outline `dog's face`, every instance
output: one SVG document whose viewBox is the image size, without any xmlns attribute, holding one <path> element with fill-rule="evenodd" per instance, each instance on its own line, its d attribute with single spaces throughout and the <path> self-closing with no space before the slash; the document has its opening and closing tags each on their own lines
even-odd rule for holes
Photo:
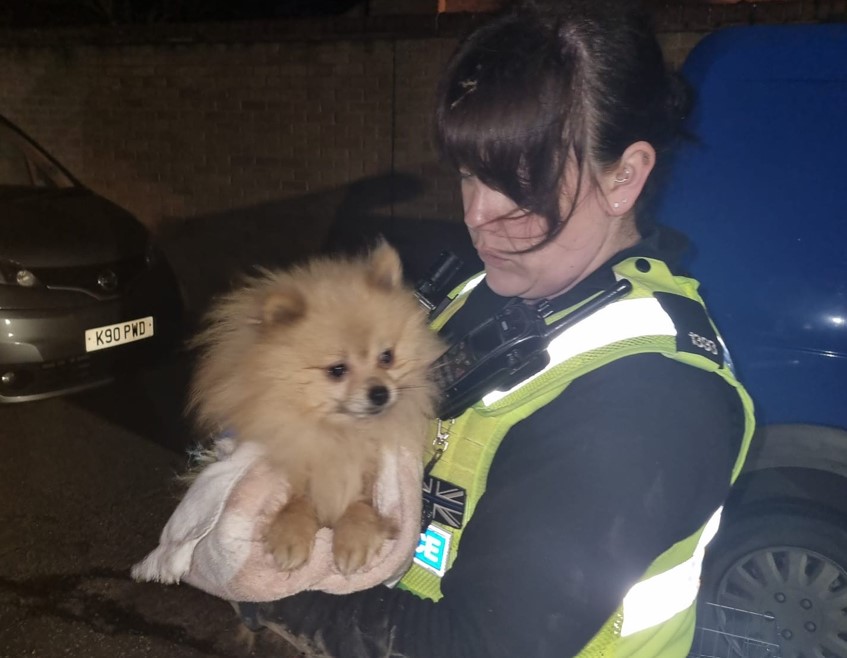
<svg viewBox="0 0 847 658">
<path fill-rule="evenodd" d="M 428 378 L 428 366 L 440 353 L 441 345 L 425 325 L 422 309 L 403 286 L 399 258 L 388 245 L 377 248 L 366 261 L 325 262 L 322 267 L 279 279 L 262 291 L 259 301 L 257 340 L 247 352 L 245 365 L 251 373 L 249 385 L 256 390 L 248 397 L 255 402 L 256 413 L 266 414 L 275 407 L 295 411 L 301 419 L 342 424 L 378 417 L 389 412 L 403 399 L 412 399 L 419 408 L 425 408 L 432 395 L 432 385 Z"/>
<path fill-rule="evenodd" d="M 372 331 L 360 323 L 357 331 L 349 325 L 356 323 L 344 322 L 344 327 L 323 327 L 321 334 L 312 336 L 317 351 L 299 354 L 297 367 L 291 374 L 298 374 L 297 383 L 302 385 L 305 406 L 319 414 L 339 420 L 346 416 L 357 418 L 372 416 L 385 412 L 395 404 L 404 386 L 404 380 L 411 379 L 411 385 L 420 376 L 404 342 L 401 326 L 390 330 Z"/>
</svg>

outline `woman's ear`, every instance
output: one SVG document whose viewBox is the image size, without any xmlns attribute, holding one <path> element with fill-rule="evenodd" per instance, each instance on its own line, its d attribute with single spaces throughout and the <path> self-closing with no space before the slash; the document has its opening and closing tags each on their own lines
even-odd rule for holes
<svg viewBox="0 0 847 658">
<path fill-rule="evenodd" d="M 654 167 L 656 158 L 655 149 L 647 141 L 640 141 L 632 144 L 626 149 L 617 164 L 607 173 L 603 177 L 602 185 L 608 213 L 613 216 L 623 216 L 630 212 L 641 193 L 646 182 Z"/>
</svg>

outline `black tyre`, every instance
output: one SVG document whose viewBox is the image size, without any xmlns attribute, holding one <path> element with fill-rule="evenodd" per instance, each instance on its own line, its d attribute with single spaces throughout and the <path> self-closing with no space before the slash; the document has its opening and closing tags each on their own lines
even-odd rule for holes
<svg viewBox="0 0 847 658">
<path fill-rule="evenodd" d="M 708 553 L 704 572 L 701 601 L 719 604 L 719 621 L 726 632 L 745 637 L 752 635 L 763 641 L 778 641 L 782 658 L 847 658 L 847 523 L 842 519 L 820 513 L 811 506 L 793 506 L 786 508 L 762 509 L 728 518 Z"/>
</svg>

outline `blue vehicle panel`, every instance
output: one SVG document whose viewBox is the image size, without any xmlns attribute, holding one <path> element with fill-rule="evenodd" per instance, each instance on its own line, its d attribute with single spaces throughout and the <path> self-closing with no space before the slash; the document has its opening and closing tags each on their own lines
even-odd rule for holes
<svg viewBox="0 0 847 658">
<path fill-rule="evenodd" d="M 686 61 L 683 72 L 696 91 L 698 101 L 687 125 L 696 140 L 686 143 L 676 157 L 664 193 L 657 206 L 659 221 L 684 231 L 694 245 L 687 268 L 703 282 L 702 291 L 730 349 L 741 378 L 755 399 L 760 424 L 807 423 L 847 428 L 847 24 L 744 27 L 724 30 L 706 37 Z"/>
</svg>

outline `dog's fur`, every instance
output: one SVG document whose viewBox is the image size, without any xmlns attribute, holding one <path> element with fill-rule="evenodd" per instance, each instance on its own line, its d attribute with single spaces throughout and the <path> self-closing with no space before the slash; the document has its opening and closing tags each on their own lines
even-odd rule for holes
<svg viewBox="0 0 847 658">
<path fill-rule="evenodd" d="M 291 486 L 288 501 L 271 523 L 266 537 L 280 569 L 295 569 L 307 561 L 316 531 L 321 527 L 333 528 L 333 553 L 338 570 L 347 575 L 364 565 L 394 532 L 393 526 L 373 509 L 373 487 L 382 448 L 406 446 L 420 453 L 425 442 L 429 419 L 433 418 L 436 389 L 427 372 L 444 347 L 426 325 L 424 311 L 403 283 L 399 255 L 383 241 L 368 255 L 355 258 L 320 258 L 286 271 L 264 271 L 218 301 L 207 317 L 207 326 L 192 342 L 201 350 L 191 386 L 189 405 L 204 428 L 232 433 L 237 441 L 256 441 L 264 446 L 269 462 Z"/>
</svg>

